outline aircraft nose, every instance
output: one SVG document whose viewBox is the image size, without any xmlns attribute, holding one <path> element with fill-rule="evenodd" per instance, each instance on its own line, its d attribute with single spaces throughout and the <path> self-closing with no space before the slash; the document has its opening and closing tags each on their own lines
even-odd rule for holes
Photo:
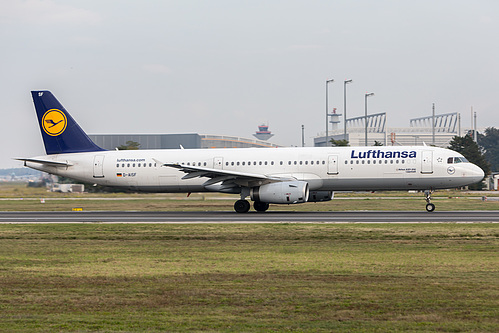
<svg viewBox="0 0 499 333">
<path fill-rule="evenodd" d="M 485 176 L 484 172 L 481 168 L 474 164 L 471 171 L 473 179 L 475 182 L 479 182 L 479 181 L 483 180 L 484 176 Z"/>
</svg>

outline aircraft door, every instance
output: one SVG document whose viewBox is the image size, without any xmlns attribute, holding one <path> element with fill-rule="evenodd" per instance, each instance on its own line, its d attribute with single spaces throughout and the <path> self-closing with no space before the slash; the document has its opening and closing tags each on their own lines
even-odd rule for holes
<svg viewBox="0 0 499 333">
<path fill-rule="evenodd" d="M 223 169 L 223 157 L 215 157 L 213 161 L 214 170 L 215 169 Z"/>
<path fill-rule="evenodd" d="M 429 174 L 433 173 L 433 151 L 422 151 L 421 166 L 421 173 L 425 174 Z"/>
<path fill-rule="evenodd" d="M 328 162 L 327 173 L 330 175 L 335 175 L 339 173 L 338 168 L 338 155 L 329 155 L 328 158 Z"/>
<path fill-rule="evenodd" d="M 103 167 L 104 155 L 97 155 L 94 157 L 93 172 L 93 177 L 96 178 L 104 178 Z"/>
</svg>

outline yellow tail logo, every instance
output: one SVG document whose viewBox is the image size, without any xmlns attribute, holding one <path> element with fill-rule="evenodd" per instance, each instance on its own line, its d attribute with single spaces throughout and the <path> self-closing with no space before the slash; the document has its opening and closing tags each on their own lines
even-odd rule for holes
<svg viewBox="0 0 499 333">
<path fill-rule="evenodd" d="M 42 118 L 42 128 L 48 135 L 53 136 L 57 136 L 61 134 L 65 131 L 67 124 L 67 119 L 64 113 L 57 109 L 51 109 L 44 114 Z"/>
</svg>

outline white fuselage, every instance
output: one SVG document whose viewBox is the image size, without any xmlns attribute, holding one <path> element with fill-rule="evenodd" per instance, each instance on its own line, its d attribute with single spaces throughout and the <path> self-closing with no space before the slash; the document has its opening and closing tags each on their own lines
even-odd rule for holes
<svg viewBox="0 0 499 333">
<path fill-rule="evenodd" d="M 320 148 L 264 148 L 145 150 L 107 151 L 50 155 L 36 158 L 50 161 L 67 162 L 70 166 L 55 166 L 26 161 L 27 166 L 50 173 L 100 185 L 127 188 L 140 191 L 159 192 L 194 192 L 217 191 L 217 186 L 203 186 L 209 179 L 205 177 L 192 177 L 188 179 L 181 179 L 187 174 L 177 168 L 167 166 L 163 164 L 172 164 L 263 175 L 271 177 L 288 178 L 308 182 L 310 190 L 321 191 L 370 190 L 423 190 L 460 187 L 479 181 L 483 178 L 483 171 L 477 166 L 467 162 L 461 163 L 450 162 L 449 158 L 463 156 L 451 150 L 426 146 L 424 147 L 342 147 Z"/>
</svg>

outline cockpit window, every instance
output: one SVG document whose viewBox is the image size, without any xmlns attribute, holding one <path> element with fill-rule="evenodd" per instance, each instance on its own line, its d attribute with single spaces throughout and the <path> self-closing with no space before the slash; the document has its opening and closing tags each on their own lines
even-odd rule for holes
<svg viewBox="0 0 499 333">
<path fill-rule="evenodd" d="M 469 163 L 469 161 L 464 157 L 449 157 L 448 160 L 448 164 L 467 163 Z"/>
</svg>

